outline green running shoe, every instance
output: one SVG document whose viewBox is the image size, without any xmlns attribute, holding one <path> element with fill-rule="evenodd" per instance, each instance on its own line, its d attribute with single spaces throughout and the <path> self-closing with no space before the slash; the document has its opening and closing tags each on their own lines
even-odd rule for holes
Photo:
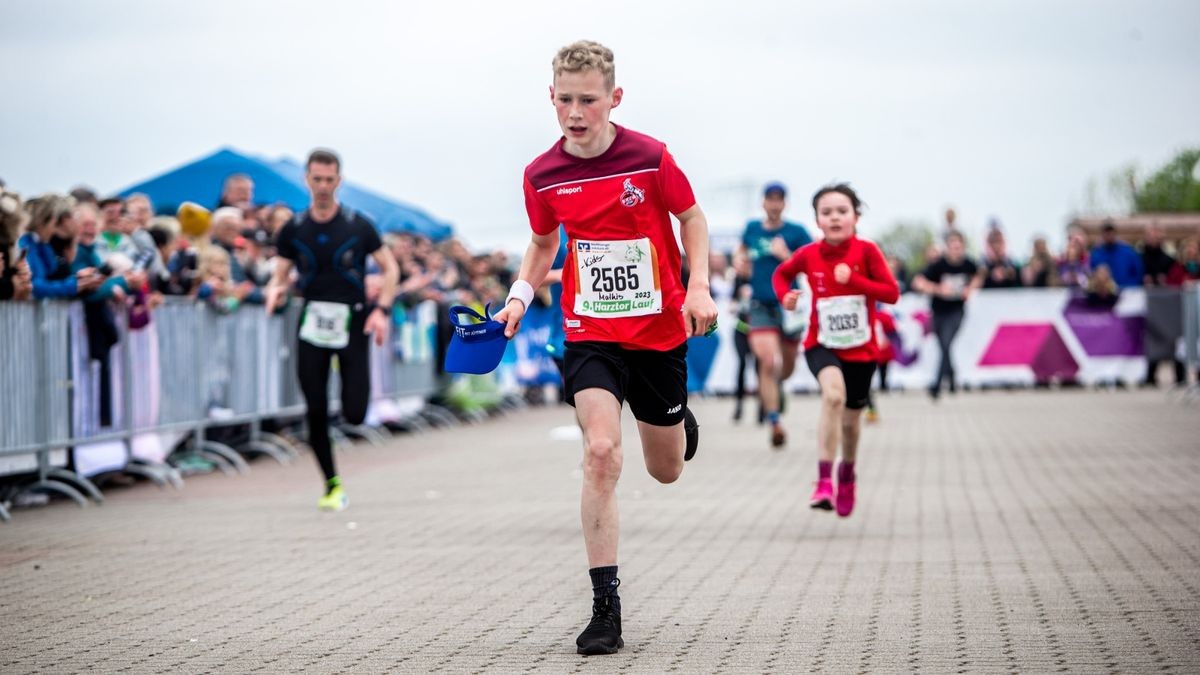
<svg viewBox="0 0 1200 675">
<path fill-rule="evenodd" d="M 337 512 L 346 509 L 348 505 L 348 499 L 343 488 L 339 485 L 334 487 L 318 501 L 318 506 L 319 510 Z"/>
</svg>

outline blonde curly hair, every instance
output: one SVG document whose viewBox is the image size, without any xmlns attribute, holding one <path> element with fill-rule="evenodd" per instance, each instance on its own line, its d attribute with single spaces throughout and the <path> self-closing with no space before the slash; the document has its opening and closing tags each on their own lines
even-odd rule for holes
<svg viewBox="0 0 1200 675">
<path fill-rule="evenodd" d="M 23 205 L 28 218 L 25 230 L 33 234 L 47 227 L 56 225 L 66 216 L 71 214 L 74 204 L 71 198 L 52 193 L 48 193 L 27 200 Z"/>
<path fill-rule="evenodd" d="M 613 51 L 598 42 L 587 40 L 579 40 L 560 49 L 552 61 L 553 73 L 555 77 L 563 73 L 575 73 L 590 70 L 597 70 L 604 76 L 606 87 L 611 91 L 615 86 L 615 69 Z"/>
<path fill-rule="evenodd" d="M 205 280 L 211 276 L 218 276 L 222 281 L 230 282 L 230 256 L 226 250 L 220 246 L 210 245 L 200 250 L 198 254 L 197 276 L 201 280 Z M 217 274 L 218 267 L 222 273 Z"/>
<path fill-rule="evenodd" d="M 0 188 L 0 246 L 12 246 L 18 239 L 29 218 L 19 194 Z"/>
</svg>

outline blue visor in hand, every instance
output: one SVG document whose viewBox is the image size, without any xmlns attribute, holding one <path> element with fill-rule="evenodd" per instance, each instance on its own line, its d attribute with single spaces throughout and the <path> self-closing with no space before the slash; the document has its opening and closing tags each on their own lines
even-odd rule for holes
<svg viewBox="0 0 1200 675">
<path fill-rule="evenodd" d="M 454 332 L 447 350 L 444 367 L 447 372 L 460 373 L 483 374 L 492 372 L 499 364 L 508 342 L 504 334 L 506 324 L 495 321 L 490 318 L 489 305 L 485 308 L 486 317 L 469 307 L 458 305 L 450 308 L 449 313 Z M 464 314 L 471 319 L 463 319 Z"/>
</svg>

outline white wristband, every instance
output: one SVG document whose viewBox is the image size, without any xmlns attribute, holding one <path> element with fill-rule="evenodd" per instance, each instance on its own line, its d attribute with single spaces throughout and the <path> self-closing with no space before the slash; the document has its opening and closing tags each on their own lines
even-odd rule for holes
<svg viewBox="0 0 1200 675">
<path fill-rule="evenodd" d="M 511 299 L 518 299 L 523 303 L 524 309 L 528 310 L 532 302 L 534 295 L 534 288 L 526 281 L 518 278 L 512 285 L 505 302 L 506 306 Z"/>
</svg>

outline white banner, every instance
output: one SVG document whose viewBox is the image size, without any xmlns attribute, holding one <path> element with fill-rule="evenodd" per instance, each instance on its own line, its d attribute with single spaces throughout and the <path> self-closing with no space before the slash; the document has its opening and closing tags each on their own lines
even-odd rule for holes
<svg viewBox="0 0 1200 675">
<path fill-rule="evenodd" d="M 964 321 L 951 350 L 958 383 L 973 386 L 1002 385 L 1030 385 L 1040 381 L 1075 381 L 1084 385 L 1116 381 L 1132 383 L 1144 378 L 1146 364 L 1141 345 L 1146 299 L 1141 289 L 1124 290 L 1114 308 L 1093 307 L 1066 289 L 981 290 L 967 302 Z M 884 307 L 896 318 L 898 335 L 897 359 L 889 365 L 889 385 L 911 389 L 929 387 L 938 371 L 940 355 L 926 296 L 906 293 L 895 306 Z M 720 344 L 705 389 L 711 393 L 732 393 L 735 389 L 737 356 L 733 341 L 734 321 L 727 304 L 721 307 Z M 794 375 L 786 382 L 788 391 L 814 391 L 817 386 L 800 353 Z M 747 387 L 755 387 L 754 368 L 747 368 Z"/>
</svg>

